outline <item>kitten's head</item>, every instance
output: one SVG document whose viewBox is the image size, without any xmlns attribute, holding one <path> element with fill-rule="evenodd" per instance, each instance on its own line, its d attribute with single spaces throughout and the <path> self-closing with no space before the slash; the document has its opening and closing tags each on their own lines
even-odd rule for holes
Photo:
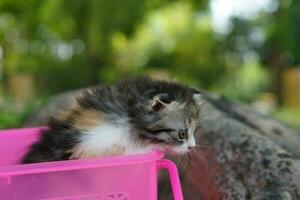
<svg viewBox="0 0 300 200">
<path fill-rule="evenodd" d="M 145 106 L 143 109 L 143 120 L 140 133 L 140 137 L 156 148 L 172 153 L 181 154 L 188 152 L 192 148 L 196 146 L 196 143 L 194 134 L 198 123 L 200 104 L 202 103 L 201 94 L 197 93 L 193 93 L 189 88 L 182 87 L 184 88 L 177 88 L 176 93 L 171 90 L 167 90 L 161 93 L 157 93 L 148 96 Z"/>
</svg>

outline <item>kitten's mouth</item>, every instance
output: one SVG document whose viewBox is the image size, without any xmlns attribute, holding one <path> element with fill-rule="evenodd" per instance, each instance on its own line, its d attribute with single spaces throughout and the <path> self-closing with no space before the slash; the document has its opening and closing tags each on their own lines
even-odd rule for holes
<svg viewBox="0 0 300 200">
<path fill-rule="evenodd" d="M 180 155 L 190 152 L 189 150 L 181 149 L 175 148 L 177 147 L 163 146 L 158 146 L 154 147 L 151 149 L 161 151 L 167 154 L 176 156 L 179 155 Z"/>
<path fill-rule="evenodd" d="M 164 152 L 171 155 L 179 155 L 183 154 L 188 153 L 188 149 L 187 151 L 183 150 L 177 150 L 174 148 L 168 147 L 164 149 Z"/>
</svg>

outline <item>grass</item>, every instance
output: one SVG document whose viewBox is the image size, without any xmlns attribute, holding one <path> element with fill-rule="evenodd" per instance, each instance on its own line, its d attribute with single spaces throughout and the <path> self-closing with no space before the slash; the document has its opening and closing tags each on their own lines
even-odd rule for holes
<svg viewBox="0 0 300 200">
<path fill-rule="evenodd" d="M 293 127 L 294 127 L 299 130 L 300 130 L 300 109 L 296 109 L 280 108 L 272 113 L 273 116 L 278 119 Z"/>
</svg>

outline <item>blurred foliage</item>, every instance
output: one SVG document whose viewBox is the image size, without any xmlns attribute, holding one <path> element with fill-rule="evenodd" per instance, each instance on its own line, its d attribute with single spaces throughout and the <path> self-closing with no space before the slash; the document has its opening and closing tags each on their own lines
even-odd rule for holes
<svg viewBox="0 0 300 200">
<path fill-rule="evenodd" d="M 9 128 L 14 128 L 21 127 L 23 122 L 24 122 L 31 112 L 39 105 L 41 105 L 41 103 L 42 102 L 38 101 L 34 103 L 29 103 L 24 106 L 18 107 L 15 106 L 10 99 L 7 99 L 9 103 L 4 106 L 3 105 L 0 107 L 4 107 L 1 109 L 0 116 L 0 129 Z"/>
<path fill-rule="evenodd" d="M 20 126 L 25 118 L 23 114 L 21 113 L 15 112 L 11 112 L 1 111 L 0 114 L 0 129 L 9 128 L 11 128 L 20 127 Z"/>
<path fill-rule="evenodd" d="M 214 39 L 210 18 L 204 13 L 193 11 L 191 5 L 185 2 L 180 2 L 171 4 L 167 7 L 162 8 L 148 14 L 144 23 L 139 26 L 133 36 L 129 38 L 121 33 L 116 33 L 113 38 L 113 45 L 115 54 L 117 58 L 114 64 L 117 71 L 141 71 L 141 69 L 156 69 L 165 70 L 179 79 L 191 84 L 208 88 L 216 83 L 223 75 L 225 67 L 221 59 L 215 56 L 219 42 Z"/>
<path fill-rule="evenodd" d="M 289 67 L 294 66 L 300 66 L 300 30 L 300 4 L 299 0 L 280 0 L 279 8 L 274 15 L 266 16 L 268 17 L 263 16 L 260 18 L 264 19 L 268 36 L 263 49 L 266 53 L 269 58 L 273 58 L 272 55 L 275 50 L 279 55 L 279 64 L 284 65 Z"/>
<path fill-rule="evenodd" d="M 300 109 L 296 110 L 292 110 L 287 108 L 282 108 L 277 110 L 272 113 L 275 117 L 289 125 L 294 127 L 300 130 Z"/>
<path fill-rule="evenodd" d="M 231 19 L 231 28 L 226 34 L 220 34 L 214 30 L 208 1 L 192 0 L 133 0 L 129 1 L 119 0 L 112 1 L 102 0 L 46 0 L 42 1 L 0 0 L 0 110 L 0 127 L 11 127 L 18 126 L 29 111 L 28 101 L 35 106 L 35 99 L 45 98 L 58 92 L 94 85 L 103 82 L 113 82 L 123 77 L 145 74 L 163 78 L 174 78 L 192 85 L 223 94 L 232 99 L 247 102 L 253 101 L 263 93 L 269 91 L 278 80 L 273 73 L 279 71 L 276 67 L 294 66 L 300 63 L 300 28 L 300 3 L 295 0 L 271 0 L 280 6 L 271 12 L 262 11 L 256 16 L 250 19 L 236 16 Z M 21 104 L 21 108 L 18 112 L 4 109 L 6 104 L 1 104 L 1 96 L 6 101 L 8 95 L 12 98 L 16 105 Z M 33 91 L 28 95 L 24 94 L 14 95 L 21 92 Z M 17 79 L 21 73 L 26 80 Z M 26 87 L 34 87 L 25 91 Z"/>
<path fill-rule="evenodd" d="M 269 84 L 269 75 L 266 69 L 263 68 L 255 58 L 251 58 L 243 65 L 232 71 L 232 75 L 223 80 L 223 86 L 215 89 L 215 90 L 224 95 L 228 96 L 232 99 L 238 99 L 241 101 L 247 102 L 259 96 L 259 92 L 263 92 L 264 88 L 266 88 Z"/>
</svg>

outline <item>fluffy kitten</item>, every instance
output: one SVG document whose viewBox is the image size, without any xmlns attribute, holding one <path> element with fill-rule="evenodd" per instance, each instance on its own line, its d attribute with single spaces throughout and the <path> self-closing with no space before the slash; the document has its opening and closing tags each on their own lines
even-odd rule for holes
<svg viewBox="0 0 300 200">
<path fill-rule="evenodd" d="M 156 81 L 146 78 L 139 78 L 137 79 L 120 81 L 116 85 L 112 86 L 103 85 L 85 90 L 82 95 L 78 97 L 76 105 L 71 109 L 60 114 L 59 116 L 51 118 L 48 125 L 49 129 L 43 133 L 38 141 L 32 145 L 28 153 L 23 159 L 23 163 L 29 163 L 75 159 L 88 158 L 102 156 L 125 155 L 147 152 L 154 148 L 169 152 L 181 154 L 186 152 L 196 145 L 194 135 L 199 115 L 199 110 L 200 94 L 190 87 L 176 83 L 161 81 Z"/>
</svg>

